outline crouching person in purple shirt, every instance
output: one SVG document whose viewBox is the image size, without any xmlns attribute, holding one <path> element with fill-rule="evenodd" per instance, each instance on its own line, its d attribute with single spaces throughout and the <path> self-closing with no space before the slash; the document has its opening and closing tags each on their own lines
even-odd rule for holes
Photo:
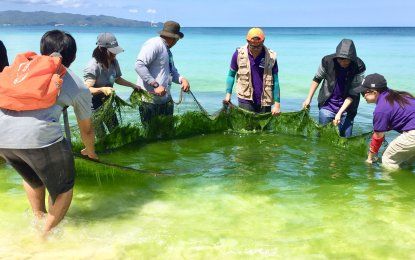
<svg viewBox="0 0 415 260">
<path fill-rule="evenodd" d="M 352 135 L 353 123 L 354 117 L 356 116 L 360 98 L 358 94 L 352 90 L 358 87 L 364 78 L 365 66 L 364 62 L 357 56 L 355 46 L 352 40 L 344 39 L 338 44 L 335 54 L 328 55 L 323 58 L 316 74 L 311 84 L 308 96 L 303 103 L 303 109 L 309 108 L 312 98 L 320 83 L 323 82 L 318 96 L 319 118 L 319 123 L 323 125 L 333 122 L 335 125 L 339 125 L 339 130 L 340 136 L 349 137 Z"/>
<path fill-rule="evenodd" d="M 261 113 L 272 112 L 273 115 L 280 115 L 280 91 L 278 75 L 278 67 L 275 52 L 269 49 L 264 46 L 265 34 L 260 28 L 253 28 L 248 31 L 247 37 L 247 44 L 239 48 L 234 52 L 231 63 L 230 69 L 228 73 L 226 95 L 224 100 L 224 104 L 230 103 L 233 86 L 236 78 L 237 92 L 239 107 L 252 112 Z M 274 106 L 271 111 L 272 104 Z"/>
<path fill-rule="evenodd" d="M 0 109 L 0 155 L 23 177 L 23 185 L 34 214 L 37 219 L 46 221 L 41 234 L 46 237 L 50 232 L 64 217 L 71 203 L 75 178 L 75 170 L 73 154 L 68 142 L 63 136 L 60 121 L 63 108 L 73 106 L 78 122 L 82 141 L 86 147 L 80 153 L 93 159 L 97 159 L 94 147 L 95 140 L 93 127 L 91 121 L 91 94 L 81 79 L 74 74 L 71 70 L 67 69 L 57 101 L 53 106 L 44 109 L 21 111 L 14 111 L 6 109 Z M 55 52 L 59 52 L 62 57 L 62 64 L 68 68 L 75 59 L 77 49 L 75 40 L 70 34 L 57 30 L 45 32 L 41 40 L 41 55 L 50 55 Z M 49 206 L 47 212 L 45 202 L 45 194 L 46 188 L 49 194 Z"/>
<path fill-rule="evenodd" d="M 362 84 L 356 91 L 362 93 L 367 103 L 375 103 L 376 105 L 373 115 L 373 125 L 374 133 L 370 144 L 370 148 L 366 162 L 373 163 L 376 158 L 377 153 L 385 138 L 385 131 L 395 130 L 401 134 L 390 143 L 383 154 L 382 159 L 382 165 L 389 169 L 399 169 L 402 164 L 407 163 L 413 163 L 415 160 L 415 100 L 414 96 L 407 92 L 393 90 L 388 88 L 385 78 L 379 74 L 370 74 L 364 80 Z"/>
</svg>

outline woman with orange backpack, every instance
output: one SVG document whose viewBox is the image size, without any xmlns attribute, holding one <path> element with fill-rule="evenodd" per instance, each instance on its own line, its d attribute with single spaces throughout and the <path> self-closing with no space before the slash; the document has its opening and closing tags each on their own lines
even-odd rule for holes
<svg viewBox="0 0 415 260">
<path fill-rule="evenodd" d="M 116 58 L 116 55 L 124 51 L 119 45 L 114 35 L 110 33 L 101 33 L 97 38 L 97 46 L 93 52 L 92 57 L 84 71 L 84 78 L 86 86 L 88 87 L 93 96 L 92 101 L 94 111 L 101 107 L 104 102 L 114 90 L 113 85 L 115 83 L 135 89 L 140 90 L 140 87 L 122 78 L 122 75 L 119 64 Z M 118 125 L 118 121 L 115 114 L 110 116 L 108 121 L 105 124 L 109 131 Z M 100 129 L 96 129 L 98 136 L 100 136 L 106 132 L 104 126 L 100 126 Z"/>
<path fill-rule="evenodd" d="M 69 106 L 73 106 L 80 130 L 80 135 L 85 146 L 81 153 L 92 159 L 98 159 L 94 147 L 95 137 L 91 119 L 91 95 L 81 79 L 68 68 L 75 59 L 77 48 L 75 40 L 70 34 L 57 30 L 52 30 L 44 34 L 41 40 L 41 56 L 31 52 L 18 55 L 15 61 L 0 74 L 0 92 L 2 97 L 0 101 L 0 155 L 23 177 L 23 185 L 35 216 L 38 220 L 45 220 L 42 235 L 46 236 L 64 217 L 71 203 L 75 177 L 75 171 L 74 160 L 71 148 L 68 142 L 63 136 L 60 122 L 60 118 L 64 109 Z M 47 211 L 45 203 L 45 189 L 48 190 L 50 203 Z M 28 98 L 33 102 L 27 102 Z"/>
</svg>

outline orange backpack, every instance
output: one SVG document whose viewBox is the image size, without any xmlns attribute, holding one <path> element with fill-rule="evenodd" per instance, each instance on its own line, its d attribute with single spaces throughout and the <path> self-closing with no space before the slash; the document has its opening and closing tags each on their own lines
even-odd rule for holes
<svg viewBox="0 0 415 260">
<path fill-rule="evenodd" d="M 60 92 L 63 81 L 62 79 L 66 72 L 66 68 L 62 65 L 60 57 L 38 55 L 33 52 L 27 52 L 22 54 L 17 55 L 12 65 L 4 68 L 3 72 L 0 73 L 0 108 L 18 111 L 22 111 L 42 109 L 48 108 L 54 105 Z"/>
</svg>

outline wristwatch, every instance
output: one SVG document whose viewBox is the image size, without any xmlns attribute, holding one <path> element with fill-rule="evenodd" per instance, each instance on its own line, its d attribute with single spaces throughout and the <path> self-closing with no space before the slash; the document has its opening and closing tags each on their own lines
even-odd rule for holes
<svg viewBox="0 0 415 260">
<path fill-rule="evenodd" d="M 158 82 L 154 82 L 153 84 L 152 82 L 152 87 L 155 88 L 159 87 L 159 83 Z"/>
</svg>

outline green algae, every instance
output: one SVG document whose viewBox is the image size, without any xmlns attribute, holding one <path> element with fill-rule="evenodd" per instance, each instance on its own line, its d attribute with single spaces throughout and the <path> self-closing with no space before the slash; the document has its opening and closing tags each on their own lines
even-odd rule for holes
<svg viewBox="0 0 415 260">
<path fill-rule="evenodd" d="M 97 136 L 96 147 L 97 152 L 116 153 L 119 148 L 129 144 L 141 145 L 156 141 L 188 138 L 193 136 L 222 133 L 229 131 L 240 133 L 252 132 L 290 135 L 304 137 L 310 140 L 315 139 L 333 146 L 352 151 L 363 156 L 367 150 L 367 143 L 370 133 L 366 133 L 350 138 L 344 138 L 339 136 L 337 127 L 330 124 L 323 126 L 319 125 L 309 114 L 308 110 L 282 113 L 278 116 L 274 116 L 270 113 L 258 114 L 247 111 L 234 106 L 224 107 L 212 115 L 208 115 L 204 109 L 197 110 L 198 106 L 193 106 L 194 110 L 186 111 L 176 115 L 155 117 L 144 127 L 140 122 L 138 108 L 142 101 L 148 97 L 145 92 L 134 91 L 130 97 L 130 104 L 114 94 L 109 98 L 99 110 L 94 113 L 93 124 L 96 129 L 106 124 L 115 114 L 119 125 L 112 128 L 108 127 Z M 79 132 L 76 127 L 72 127 L 72 140 L 74 151 L 79 151 L 82 147 Z M 90 163 L 87 167 L 94 168 L 95 163 Z"/>
</svg>

